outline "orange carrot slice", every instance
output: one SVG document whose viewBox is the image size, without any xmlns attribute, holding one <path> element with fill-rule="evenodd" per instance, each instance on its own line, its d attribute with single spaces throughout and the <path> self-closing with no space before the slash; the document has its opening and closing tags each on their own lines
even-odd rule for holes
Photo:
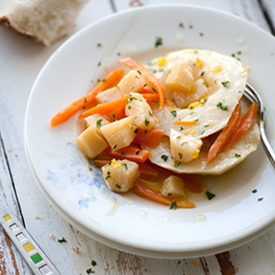
<svg viewBox="0 0 275 275">
<path fill-rule="evenodd" d="M 139 144 L 141 144 L 149 146 L 154 148 L 159 145 L 160 140 L 164 133 L 163 131 L 159 130 L 145 130 L 139 129 L 139 130 L 133 142 Z"/>
<path fill-rule="evenodd" d="M 51 120 L 51 127 L 54 127 L 66 121 L 84 107 L 88 105 L 93 102 L 97 94 L 102 91 L 106 90 L 106 89 L 111 87 L 117 83 L 122 77 L 124 73 L 124 69 L 117 69 L 113 71 L 104 79 L 106 80 L 102 81 L 98 84 L 86 95 L 80 98 L 74 102 L 70 104 L 54 116 Z"/>
<path fill-rule="evenodd" d="M 144 78 L 147 83 L 152 89 L 155 92 L 159 95 L 159 100 L 160 108 L 162 108 L 164 103 L 165 97 L 165 90 L 163 86 L 160 82 L 161 81 L 157 80 L 155 76 L 147 69 L 142 65 L 133 59 L 131 58 L 125 58 L 120 60 L 121 63 L 129 67 L 130 69 L 139 71 L 140 74 L 143 75 Z"/>
<path fill-rule="evenodd" d="M 252 124 L 257 112 L 258 106 L 259 105 L 255 102 L 252 103 L 252 104 L 244 116 L 243 116 L 238 124 L 234 130 L 228 141 L 224 146 L 222 151 L 226 152 L 228 150 L 248 131 Z"/>
<path fill-rule="evenodd" d="M 84 118 L 90 116 L 94 114 L 99 114 L 104 115 L 116 110 L 116 109 L 123 108 L 125 107 L 128 99 L 128 96 L 125 96 L 121 98 L 120 99 L 105 103 L 101 104 L 99 104 L 83 113 L 79 116 L 79 119 Z"/>
<path fill-rule="evenodd" d="M 136 194 L 151 201 L 166 205 L 171 206 L 171 204 L 173 201 L 163 196 L 159 193 L 151 189 L 138 180 L 137 180 L 131 190 Z M 196 204 L 188 202 L 184 201 L 176 201 L 176 203 L 177 207 L 184 208 L 194 208 Z"/>
<path fill-rule="evenodd" d="M 104 153 L 113 158 L 118 159 L 125 159 L 139 163 L 144 163 L 148 158 L 151 153 L 148 151 L 131 145 L 129 146 L 118 150 L 114 150 L 110 147 L 105 150 Z"/>
<path fill-rule="evenodd" d="M 224 146 L 229 138 L 232 134 L 235 128 L 239 122 L 240 120 L 240 103 L 238 103 L 230 118 L 226 127 L 220 133 L 210 148 L 206 159 L 206 163 L 208 163 L 217 156 L 219 152 L 221 152 Z"/>
</svg>

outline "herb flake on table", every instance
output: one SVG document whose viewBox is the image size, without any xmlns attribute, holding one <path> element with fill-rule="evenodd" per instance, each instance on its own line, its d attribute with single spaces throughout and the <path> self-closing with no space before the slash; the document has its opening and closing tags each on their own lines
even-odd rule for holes
<svg viewBox="0 0 275 275">
<path fill-rule="evenodd" d="M 60 239 L 58 239 L 59 244 L 60 243 L 67 242 L 65 238 L 63 237 Z"/>
<path fill-rule="evenodd" d="M 158 47 L 162 45 L 162 38 L 160 37 L 156 37 L 155 47 L 157 48 Z"/>
</svg>

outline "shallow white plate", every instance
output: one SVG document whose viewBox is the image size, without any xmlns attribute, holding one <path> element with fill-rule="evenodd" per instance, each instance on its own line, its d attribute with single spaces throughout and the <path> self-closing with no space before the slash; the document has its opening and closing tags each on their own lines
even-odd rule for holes
<svg viewBox="0 0 275 275">
<path fill-rule="evenodd" d="M 274 126 L 271 118 L 274 116 L 272 106 L 275 101 L 275 80 L 271 77 L 275 58 L 275 38 L 253 25 L 236 17 L 210 9 L 181 5 L 169 6 L 154 6 L 132 10 L 110 16 L 84 29 L 70 39 L 57 50 L 42 69 L 34 84 L 28 103 L 25 128 L 25 139 L 31 165 L 46 196 L 56 207 L 60 213 L 87 234 L 110 246 L 141 255 L 170 258 L 193 257 L 220 252 L 235 247 L 255 238 L 273 225 L 275 218 L 275 207 L 273 197 L 275 192 L 274 172 L 268 162 L 261 147 L 234 170 L 217 177 L 198 177 L 216 197 L 209 202 L 204 194 L 191 197 L 196 204 L 197 208 L 171 210 L 167 207 L 150 202 L 131 194 L 124 196 L 110 192 L 104 183 L 99 169 L 90 166 L 77 147 L 75 140 L 79 133 L 81 126 L 77 121 L 77 115 L 65 123 L 52 129 L 49 120 L 61 109 L 87 92 L 96 83 L 98 78 L 104 78 L 106 66 L 116 67 L 120 57 L 132 56 L 141 62 L 160 55 L 173 49 L 190 48 L 204 48 L 230 55 L 234 54 L 241 59 L 244 65 L 250 67 L 249 82 L 260 92 L 267 107 L 267 125 L 269 139 L 274 143 Z M 156 37 L 161 37 L 163 44 L 155 49 Z M 202 214 L 207 218 L 202 222 L 197 217 Z M 256 194 L 251 191 L 257 189 Z"/>
</svg>

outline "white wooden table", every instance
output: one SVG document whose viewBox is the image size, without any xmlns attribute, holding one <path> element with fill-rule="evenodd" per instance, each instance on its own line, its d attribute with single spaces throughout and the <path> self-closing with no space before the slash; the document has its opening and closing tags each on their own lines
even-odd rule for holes
<svg viewBox="0 0 275 275">
<path fill-rule="evenodd" d="M 275 274 L 275 228 L 253 241 L 236 249 L 221 254 L 193 259 L 171 260 L 163 260 L 140 257 L 122 252 L 105 246 L 79 232 L 59 216 L 53 208 L 42 195 L 35 183 L 28 165 L 24 148 L 23 135 L 24 119 L 28 97 L 35 78 L 46 61 L 50 56 L 67 38 L 57 42 L 48 48 L 43 47 L 29 39 L 15 33 L 3 27 L 0 27 L 0 129 L 1 133 L 0 148 L 0 195 L 29 231 L 36 241 L 46 253 L 62 274 L 87 274 L 86 270 L 91 267 L 95 274 L 174 274 L 220 274 L 224 275 L 243 274 Z M 171 0 L 90 0 L 83 10 L 78 18 L 75 32 L 89 24 L 110 14 L 141 5 L 153 5 L 161 3 L 185 3 L 211 7 L 237 15 L 250 21 L 267 31 L 275 35 L 275 0 Z M 0 274 L 33 274 L 30 270 L 16 249 L 0 227 Z M 68 243 L 59 243 L 57 240 L 64 237 Z M 96 262 L 95 267 L 90 266 L 92 259 Z M 50 238 L 49 234 L 53 234 L 54 239 Z M 74 252 L 79 247 L 79 253 Z M 260 4 L 264 4 L 264 9 Z"/>
</svg>

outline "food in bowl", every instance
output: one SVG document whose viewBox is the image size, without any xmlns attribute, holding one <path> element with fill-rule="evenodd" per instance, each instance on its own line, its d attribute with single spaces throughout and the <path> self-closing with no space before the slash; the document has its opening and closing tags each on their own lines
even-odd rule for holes
<svg viewBox="0 0 275 275">
<path fill-rule="evenodd" d="M 173 209 L 178 207 L 193 208 L 195 204 L 184 201 L 185 189 L 198 194 L 203 191 L 202 185 L 189 174 L 219 175 L 231 169 L 246 158 L 251 153 L 256 150 L 260 137 L 259 128 L 254 119 L 258 108 L 257 104 L 253 103 L 244 115 L 241 115 L 241 101 L 247 81 L 247 71 L 237 59 L 212 51 L 192 49 L 185 49 L 173 52 L 142 65 L 130 57 L 119 60 L 131 70 L 124 75 L 124 70 L 119 68 L 114 70 L 91 91 L 86 95 L 64 109 L 53 118 L 50 123 L 53 127 L 58 125 L 83 108 L 91 107 L 80 114 L 79 119 L 85 119 L 86 128 L 77 139 L 78 146 L 88 158 L 94 161 L 95 165 L 101 167 L 104 179 L 108 187 L 114 192 L 123 193 L 131 191 L 141 196 L 160 203 L 168 205 Z M 152 182 L 162 182 L 153 186 Z"/>
</svg>

